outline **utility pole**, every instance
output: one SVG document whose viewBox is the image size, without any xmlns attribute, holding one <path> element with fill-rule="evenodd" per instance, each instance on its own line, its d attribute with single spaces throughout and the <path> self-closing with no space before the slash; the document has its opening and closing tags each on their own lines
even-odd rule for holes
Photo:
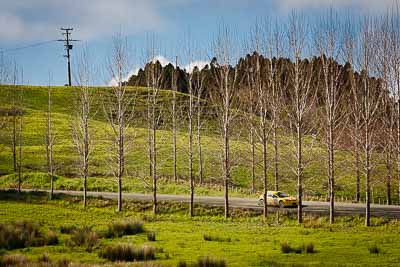
<svg viewBox="0 0 400 267">
<path fill-rule="evenodd" d="M 70 49 L 71 51 L 73 47 L 74 46 L 70 43 L 75 42 L 80 40 L 76 40 L 70 39 L 71 31 L 74 29 L 72 28 L 61 28 L 61 31 L 63 31 L 62 35 L 64 35 L 64 39 L 60 39 L 56 41 L 64 42 L 64 46 L 66 51 L 66 55 L 63 56 L 67 58 L 68 77 L 68 85 L 70 86 L 72 85 L 71 78 L 71 73 L 70 54 Z"/>
</svg>

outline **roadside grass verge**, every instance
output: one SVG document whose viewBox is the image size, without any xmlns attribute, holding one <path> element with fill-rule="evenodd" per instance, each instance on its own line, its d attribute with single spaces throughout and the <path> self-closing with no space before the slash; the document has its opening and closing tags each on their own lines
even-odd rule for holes
<svg viewBox="0 0 400 267">
<path fill-rule="evenodd" d="M 148 203 L 134 202 L 127 201 L 122 212 L 115 212 L 116 202 L 108 200 L 91 198 L 89 208 L 82 209 L 80 198 L 60 195 L 53 201 L 48 200 L 47 195 L 21 194 L 19 198 L 5 197 L 0 191 L 0 220 L 6 225 L 17 221 L 30 220 L 38 225 L 43 233 L 52 230 L 57 234 L 59 240 L 58 245 L 6 250 L 4 256 L 10 257 L 16 254 L 21 254 L 31 262 L 35 262 L 46 253 L 53 263 L 63 260 L 83 264 L 102 264 L 112 262 L 98 255 L 107 247 L 119 244 L 128 244 L 134 247 L 152 246 L 155 250 L 155 259 L 148 262 L 155 265 L 177 266 L 179 262 L 184 262 L 189 266 L 197 266 L 197 259 L 208 257 L 218 260 L 224 260 L 226 266 L 264 266 L 272 263 L 276 266 L 295 265 L 352 265 L 375 266 L 380 265 L 395 266 L 400 260 L 400 241 L 398 237 L 400 222 L 393 220 L 372 218 L 373 227 L 367 228 L 363 226 L 363 219 L 359 217 L 338 217 L 336 224 L 331 226 L 322 219 L 318 228 L 308 228 L 297 224 L 295 218 L 290 215 L 281 216 L 278 225 L 272 215 L 265 220 L 259 215 L 251 216 L 243 215 L 228 219 L 223 219 L 223 213 L 217 209 L 203 213 L 199 209 L 193 218 L 187 217 L 187 205 L 166 203 L 159 203 L 167 212 L 153 216 L 150 209 L 145 208 Z M 84 246 L 67 246 L 74 229 L 69 229 L 72 224 L 78 228 L 91 227 L 91 231 L 98 233 L 101 240 L 100 244 L 88 252 Z M 100 234 L 106 232 L 111 223 L 125 221 L 142 221 L 146 232 L 118 237 L 106 238 Z M 315 253 L 305 251 L 299 254 L 294 253 L 286 254 L 281 252 L 281 243 L 286 241 L 295 248 L 302 245 L 312 243 Z M 230 238 L 232 242 L 205 241 L 204 233 L 214 237 Z M 370 253 L 368 246 L 375 243 L 379 245 L 380 254 Z M 156 241 L 149 241 L 146 235 L 150 232 L 158 233 Z M 315 220 L 315 217 L 306 215 L 304 220 Z M 16 192 L 9 192 L 5 194 L 13 194 Z M 25 202 L 29 197 L 31 202 Z M 62 227 L 65 233 L 61 233 Z"/>
</svg>

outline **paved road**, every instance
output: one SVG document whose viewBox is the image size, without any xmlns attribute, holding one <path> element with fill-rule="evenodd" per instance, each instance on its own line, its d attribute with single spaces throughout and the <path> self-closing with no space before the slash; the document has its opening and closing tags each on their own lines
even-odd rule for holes
<svg viewBox="0 0 400 267">
<path fill-rule="evenodd" d="M 371 214 L 372 216 L 393 218 L 400 219 L 400 206 L 371 204 Z M 363 204 L 347 203 L 341 203 L 337 202 L 335 205 L 335 211 L 336 215 L 361 215 L 365 214 L 365 207 Z M 303 201 L 304 208 L 304 212 L 319 215 L 325 215 L 329 214 L 329 202 Z M 258 199 L 240 198 L 232 198 L 229 199 L 230 207 L 247 209 L 262 210 L 262 207 L 258 206 Z M 201 196 L 194 196 L 195 203 L 199 203 L 203 205 L 214 206 L 224 206 L 224 201 L 223 197 Z M 158 201 L 171 201 L 184 203 L 189 202 L 189 196 L 185 195 L 172 195 L 158 194 Z M 152 194 L 127 193 L 123 193 L 123 198 L 128 200 L 151 201 L 152 199 Z M 88 192 L 88 196 L 101 197 L 109 199 L 117 199 L 117 193 L 107 192 Z M 82 196 L 82 191 L 74 191 L 56 190 L 55 193 L 59 193 L 77 196 Z M 283 210 L 290 212 L 296 212 L 297 208 L 286 208 Z M 276 211 L 276 208 L 270 208 L 269 211 Z M 25 191 L 35 191 L 33 190 L 22 190 Z"/>
</svg>

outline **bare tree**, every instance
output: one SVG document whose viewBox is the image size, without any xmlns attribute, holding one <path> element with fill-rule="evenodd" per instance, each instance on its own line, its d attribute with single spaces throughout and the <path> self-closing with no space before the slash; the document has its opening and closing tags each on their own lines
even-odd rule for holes
<svg viewBox="0 0 400 267">
<path fill-rule="evenodd" d="M 115 84 L 111 87 L 111 95 L 104 107 L 107 118 L 112 130 L 110 135 L 112 143 L 109 154 L 110 158 L 110 164 L 111 170 L 118 184 L 118 211 L 122 211 L 122 181 L 126 171 L 126 156 L 128 151 L 129 145 L 128 130 L 132 122 L 133 116 L 134 96 L 132 96 L 127 88 L 126 83 L 124 83 L 124 79 L 127 75 L 129 71 L 128 60 L 127 42 L 120 33 L 119 35 L 113 38 L 113 54 L 109 61 L 108 69 Z"/>
<path fill-rule="evenodd" d="M 22 192 L 21 191 L 22 177 L 22 151 L 23 129 L 23 114 L 24 116 L 23 107 L 23 89 L 17 86 L 20 75 L 20 71 L 15 61 L 11 66 L 11 70 L 9 78 L 11 83 L 12 95 L 11 94 L 12 102 L 11 112 L 12 117 L 11 130 L 11 146 L 13 162 L 13 169 L 14 175 L 16 175 L 18 179 L 18 193 Z"/>
<path fill-rule="evenodd" d="M 336 148 L 338 136 L 337 130 L 343 117 L 340 111 L 341 97 L 340 93 L 343 86 L 342 77 L 343 68 L 337 63 L 339 59 L 341 49 L 339 41 L 340 27 L 340 22 L 337 15 L 333 9 L 330 9 L 326 15 L 320 21 L 315 33 L 316 38 L 315 43 L 316 49 L 320 56 L 322 68 L 322 73 L 324 93 L 323 95 L 324 111 L 325 138 L 326 142 L 327 156 L 327 168 L 330 206 L 330 224 L 334 223 L 335 183 L 335 167 L 336 163 L 335 158 Z"/>
<path fill-rule="evenodd" d="M 156 58 L 158 50 L 156 46 L 156 41 L 154 35 L 148 39 L 146 55 L 146 60 L 148 64 L 146 71 L 146 77 L 148 88 L 148 96 L 147 100 L 148 114 L 148 149 L 150 160 L 152 180 L 153 206 L 153 214 L 157 214 L 157 180 L 158 176 L 157 171 L 157 137 L 158 139 L 157 133 L 159 126 L 161 118 L 161 110 L 159 106 L 159 100 L 158 100 L 160 92 L 162 73 L 162 67 L 160 63 Z"/>
<path fill-rule="evenodd" d="M 4 54 L 0 52 L 0 84 L 5 84 L 9 83 L 10 79 L 10 70 L 9 65 L 10 65 Z M 3 116 L 0 121 L 0 129 L 5 129 L 6 124 L 7 120 L 7 116 Z M 8 90 L 5 92 L 8 93 Z"/>
<path fill-rule="evenodd" d="M 177 100 L 176 93 L 178 89 L 177 87 L 178 77 L 178 56 L 176 56 L 175 67 L 172 73 L 172 124 L 173 144 L 173 171 L 174 181 L 177 182 L 177 144 L 176 140 L 177 132 L 176 134 L 177 129 L 176 120 L 177 119 L 176 112 L 176 108 Z"/>
<path fill-rule="evenodd" d="M 204 87 L 205 76 L 201 70 L 196 66 L 193 70 L 193 89 L 195 98 L 194 107 L 196 114 L 196 138 L 197 142 L 198 164 L 198 172 L 199 184 L 202 185 L 204 180 L 204 168 L 202 144 L 201 134 L 203 127 L 204 120 L 203 119 L 203 113 L 205 105 L 203 98 L 204 91 L 205 85 Z"/>
<path fill-rule="evenodd" d="M 50 192 L 49 196 L 50 200 L 53 198 L 54 190 L 54 174 L 55 170 L 54 165 L 53 151 L 53 147 L 55 143 L 55 138 L 56 136 L 53 129 L 52 112 L 52 88 L 49 82 L 49 85 L 47 89 L 48 97 L 48 106 L 46 120 L 45 146 L 46 150 L 47 168 L 47 172 L 49 177 L 50 183 Z"/>
<path fill-rule="evenodd" d="M 231 125 L 233 120 L 237 115 L 237 113 L 239 102 L 238 92 L 236 90 L 238 75 L 238 68 L 232 68 L 232 63 L 234 59 L 235 46 L 232 33 L 226 26 L 221 26 L 218 34 L 213 43 L 213 52 L 217 59 L 218 60 L 211 63 L 212 74 L 217 85 L 215 92 L 212 93 L 211 97 L 214 104 L 218 111 L 220 127 L 222 132 L 223 140 L 223 148 L 222 163 L 224 186 L 224 214 L 226 219 L 230 216 L 229 209 L 229 187 L 231 183 L 231 171 L 232 167 L 230 146 L 231 138 Z"/>
<path fill-rule="evenodd" d="M 309 115 L 315 101 L 315 91 L 312 85 L 312 77 L 314 73 L 314 67 L 313 63 L 306 60 L 302 60 L 306 46 L 307 36 L 307 25 L 304 16 L 293 11 L 289 18 L 288 38 L 289 48 L 289 55 L 293 62 L 289 75 L 290 88 L 291 92 L 289 96 L 289 102 L 287 106 L 287 113 L 289 117 L 290 128 L 292 133 L 293 142 L 296 149 L 295 155 L 296 163 L 294 170 L 297 180 L 298 215 L 297 213 L 298 224 L 303 222 L 303 209 L 302 205 L 303 189 L 303 179 L 305 163 L 303 147 L 304 145 L 304 136 L 307 132 L 306 125 L 306 116 Z"/>
<path fill-rule="evenodd" d="M 269 29 L 267 32 L 267 42 L 268 46 L 266 49 L 267 55 L 268 53 L 270 59 L 268 68 L 269 76 L 269 85 L 270 89 L 269 96 L 269 107 L 271 111 L 272 137 L 273 146 L 274 150 L 274 186 L 275 190 L 279 190 L 279 142 L 278 131 L 280 124 L 280 115 L 282 108 L 282 93 L 286 88 L 282 82 L 280 70 L 278 61 L 283 55 L 283 30 L 279 26 L 278 20 L 276 21 L 273 29 Z M 275 56 L 276 60 L 273 60 Z"/>
<path fill-rule="evenodd" d="M 87 180 L 89 176 L 89 162 L 91 153 L 93 149 L 92 146 L 93 145 L 91 132 L 90 131 L 91 124 L 90 123 L 90 118 L 92 115 L 91 107 L 94 99 L 89 87 L 91 83 L 92 65 L 90 62 L 87 46 L 83 51 L 81 56 L 79 59 L 77 68 L 78 70 L 76 79 L 78 85 L 76 99 L 75 119 L 72 126 L 72 136 L 75 147 L 79 156 L 79 171 L 82 176 L 83 188 L 83 206 L 87 207 Z"/>
<path fill-rule="evenodd" d="M 393 95 L 396 102 L 396 144 L 395 150 L 396 154 L 397 175 L 398 185 L 398 198 L 400 202 L 400 8 L 398 4 L 390 16 L 390 23 L 389 21 L 390 29 L 389 37 L 390 39 L 390 67 L 391 71 L 390 84 L 391 94 Z"/>
<path fill-rule="evenodd" d="M 257 114 L 255 122 L 258 122 L 255 126 L 255 132 L 261 144 L 262 150 L 262 170 L 263 192 L 263 214 L 266 219 L 267 215 L 267 192 L 268 164 L 267 160 L 268 140 L 270 132 L 269 115 L 269 91 L 272 85 L 270 82 L 273 80 L 268 78 L 272 75 L 271 74 L 268 67 L 263 74 L 262 63 L 260 59 L 262 44 L 264 42 L 260 26 L 256 24 L 252 32 L 251 38 L 253 43 L 252 45 L 254 50 L 254 60 L 251 64 L 251 67 L 249 72 L 250 86 L 250 90 L 254 92 L 256 99 L 256 104 L 254 112 Z"/>
<path fill-rule="evenodd" d="M 189 216 L 192 217 L 194 213 L 194 187 L 193 164 L 193 121 L 194 109 L 193 84 L 194 72 L 189 70 L 186 78 L 188 82 L 189 105 L 187 114 L 188 116 L 188 160 L 189 158 L 188 165 L 188 170 L 190 190 L 189 212 Z M 189 62 L 194 62 L 194 56 L 193 45 L 189 38 L 187 42 L 186 52 L 186 56 Z"/>
<path fill-rule="evenodd" d="M 363 149 L 364 157 L 363 162 L 365 181 L 366 202 L 365 225 L 370 226 L 371 181 L 371 176 L 373 165 L 372 155 L 375 148 L 375 136 L 377 129 L 377 121 L 379 117 L 379 112 L 382 96 L 382 91 L 378 82 L 371 78 L 374 73 L 374 66 L 376 66 L 376 56 L 375 52 L 376 46 L 376 26 L 374 23 L 372 18 L 365 17 L 362 23 L 361 28 L 359 44 L 358 63 L 360 71 L 360 86 L 361 94 L 360 94 L 362 106 L 362 114 L 361 119 L 363 126 Z"/>
<path fill-rule="evenodd" d="M 362 109 L 361 97 L 359 96 L 360 92 L 357 86 L 357 79 L 355 73 L 355 57 L 356 43 L 355 22 L 352 18 L 347 18 L 345 23 L 343 32 L 344 36 L 343 41 L 344 42 L 343 51 L 344 59 L 347 63 L 348 83 L 349 88 L 350 86 L 350 96 L 346 104 L 349 109 L 349 122 L 348 126 L 350 127 L 349 132 L 352 139 L 355 173 L 355 201 L 359 203 L 361 195 L 361 159 L 362 127 L 361 123 Z"/>
<path fill-rule="evenodd" d="M 393 173 L 393 156 L 395 145 L 395 132 L 396 113 L 395 111 L 396 107 L 395 96 L 396 92 L 392 88 L 393 84 L 391 80 L 392 76 L 391 60 L 392 54 L 390 38 L 391 32 L 390 18 L 387 13 L 382 19 L 382 22 L 377 32 L 377 47 L 376 52 L 380 55 L 377 59 L 377 64 L 378 74 L 382 81 L 382 90 L 385 92 L 382 100 L 382 112 L 381 121 L 383 124 L 383 133 L 385 136 L 384 140 L 380 140 L 381 146 L 385 155 L 386 177 L 385 181 L 386 187 L 386 202 L 389 206 L 392 202 L 391 189 L 391 184 Z M 390 92 L 394 92 L 391 96 Z"/>
</svg>

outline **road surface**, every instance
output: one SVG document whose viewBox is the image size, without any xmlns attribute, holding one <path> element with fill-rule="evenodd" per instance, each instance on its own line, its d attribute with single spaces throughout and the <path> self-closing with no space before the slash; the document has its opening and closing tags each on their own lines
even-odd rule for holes
<svg viewBox="0 0 400 267">
<path fill-rule="evenodd" d="M 400 219 L 400 206 L 371 204 L 371 216 Z M 335 215 L 365 215 L 365 204 L 335 202 Z M 303 212 L 318 215 L 329 215 L 329 202 L 305 201 L 303 203 Z M 236 198 L 232 197 L 229 199 L 230 207 L 235 208 L 262 210 L 262 208 L 258 204 L 258 199 L 240 198 Z M 204 196 L 195 196 L 194 201 L 199 204 L 207 206 L 211 206 L 224 207 L 224 197 Z M 157 196 L 159 201 L 168 201 L 185 203 L 189 202 L 189 195 L 174 195 L 158 194 Z M 128 200 L 145 201 L 152 201 L 152 194 L 130 193 L 123 193 L 123 198 Z M 88 196 L 96 197 L 100 197 L 108 199 L 117 199 L 117 193 L 109 192 L 88 192 Z M 68 195 L 79 196 L 83 195 L 81 191 L 77 191 L 55 190 L 55 193 L 67 194 Z M 283 210 L 290 212 L 296 212 L 297 208 L 286 208 Z M 268 209 L 273 212 L 278 209 L 272 207 Z M 23 189 L 23 191 L 36 191 L 38 190 Z"/>
</svg>

